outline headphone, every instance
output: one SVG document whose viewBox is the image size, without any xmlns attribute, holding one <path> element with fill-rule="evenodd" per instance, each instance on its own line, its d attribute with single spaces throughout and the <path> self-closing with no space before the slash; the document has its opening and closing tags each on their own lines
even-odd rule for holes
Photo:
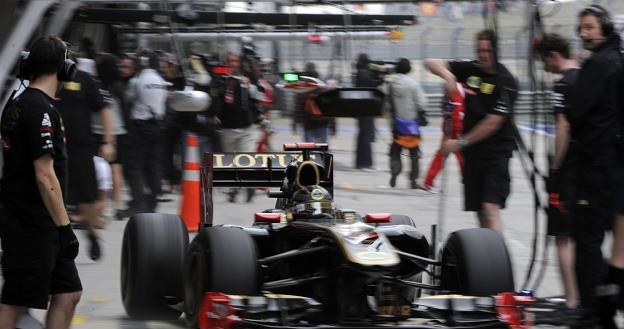
<svg viewBox="0 0 624 329">
<path fill-rule="evenodd" d="M 63 43 L 65 45 L 65 49 L 64 60 L 63 64 L 57 73 L 57 77 L 59 81 L 71 81 L 74 79 L 76 71 L 77 71 L 77 67 L 76 63 L 72 60 L 68 58 L 68 52 L 69 52 L 67 44 Z"/>
<path fill-rule="evenodd" d="M 72 60 L 67 57 L 69 52 L 68 47 L 63 41 L 64 49 L 64 59 L 62 64 L 57 72 L 57 79 L 60 81 L 71 81 L 74 77 L 77 70 L 76 63 Z M 22 51 L 20 55 L 18 70 L 16 76 L 18 79 L 25 80 L 30 78 L 32 74 L 37 73 L 36 67 L 37 66 L 33 67 L 33 63 L 29 60 L 30 51 Z"/>
<path fill-rule="evenodd" d="M 596 17 L 601 25 L 603 36 L 608 37 L 615 33 L 615 26 L 613 21 L 610 15 L 606 9 L 599 5 L 593 4 L 583 9 L 580 13 L 584 15 L 583 16 L 587 15 L 591 15 Z M 580 25 L 577 28 L 577 33 L 580 33 Z"/>
</svg>

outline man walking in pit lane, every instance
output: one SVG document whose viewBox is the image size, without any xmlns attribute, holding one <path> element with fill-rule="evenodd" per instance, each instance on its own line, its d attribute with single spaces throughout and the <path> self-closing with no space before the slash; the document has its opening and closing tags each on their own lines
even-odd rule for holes
<svg viewBox="0 0 624 329">
<path fill-rule="evenodd" d="M 103 127 L 103 136 L 99 150 L 99 155 L 109 161 L 113 161 L 115 154 L 114 144 L 116 139 L 112 132 L 112 120 L 110 111 L 98 84 L 90 74 L 81 70 L 77 70 L 74 78 L 70 81 L 64 82 L 59 91 L 57 105 L 65 126 L 67 142 L 68 164 L 68 203 L 77 207 L 77 212 L 73 215 L 75 221 L 84 223 L 87 230 L 87 236 L 90 243 L 89 256 L 92 260 L 98 260 L 101 256 L 101 248 L 96 230 L 103 228 L 97 209 L 98 189 L 97 180 L 93 158 L 96 154 L 96 137 L 92 130 L 92 113 L 98 113 Z"/>
<path fill-rule="evenodd" d="M 69 329 L 76 305 L 81 297 L 82 286 L 74 260 L 78 253 L 79 245 L 70 225 L 69 217 L 65 209 L 62 193 L 65 187 L 66 167 L 67 160 L 62 119 L 53 102 L 61 80 L 69 79 L 66 62 L 67 49 L 61 40 L 55 37 L 43 37 L 36 40 L 32 46 L 26 63 L 30 84 L 28 88 L 7 106 L 0 122 L 4 160 L 3 177 L 0 181 L 0 238 L 2 245 L 2 272 L 4 281 L 0 306 L 0 329 L 14 329 L 17 321 L 29 308 L 48 309 L 46 317 L 46 329 Z"/>
<path fill-rule="evenodd" d="M 127 179 L 132 197 L 131 208 L 125 215 L 131 216 L 136 213 L 150 213 L 155 212 L 157 205 L 157 198 L 161 193 L 161 183 L 163 167 L 163 138 L 165 130 L 164 118 L 166 109 L 167 89 L 167 84 L 157 71 L 160 66 L 160 58 L 152 51 L 144 50 L 139 54 L 140 73 L 130 82 L 126 95 L 133 104 L 130 112 L 128 157 L 127 158 L 128 177 Z M 144 192 L 147 187 L 149 193 Z"/>
<path fill-rule="evenodd" d="M 614 174 L 618 153 L 617 142 L 620 131 L 619 121 L 622 109 L 619 101 L 624 85 L 621 84 L 622 65 L 621 42 L 608 12 L 598 5 L 591 5 L 582 10 L 578 15 L 579 25 L 578 31 L 583 47 L 591 53 L 581 67 L 573 94 L 571 115 L 569 119 L 571 126 L 571 138 L 577 141 L 578 168 L 576 172 L 574 218 L 574 236 L 576 244 L 576 272 L 579 285 L 580 305 L 585 312 L 585 319 L 598 319 L 600 326 L 606 329 L 616 328 L 613 317 L 615 313 L 615 306 L 610 297 L 618 292 L 607 289 L 611 284 L 622 283 L 623 264 L 617 262 L 607 266 L 604 262 L 601 248 L 606 230 L 611 228 L 614 218 L 614 194 L 621 188 L 614 184 Z M 616 232 L 615 239 L 617 244 L 621 244 L 622 232 Z"/>
<path fill-rule="evenodd" d="M 422 120 L 426 106 L 426 98 L 420 84 L 407 75 L 411 70 L 411 65 L 409 60 L 405 58 L 400 58 L 397 63 L 396 68 L 396 74 L 387 77 L 385 83 L 380 87 L 387 96 L 387 106 L 391 115 L 391 126 L 393 134 L 393 141 L 389 149 L 391 174 L 390 183 L 390 187 L 395 187 L 397 179 L 402 170 L 402 164 L 401 157 L 403 148 L 408 149 L 411 162 L 409 177 L 410 188 L 415 189 L 419 187 L 417 183 L 419 172 L 419 161 L 421 154 L 420 148 L 421 136 L 420 128 L 423 124 Z"/>
<path fill-rule="evenodd" d="M 570 125 L 568 119 L 571 115 L 571 104 L 572 92 L 578 76 L 579 69 L 578 64 L 571 56 L 570 46 L 566 39 L 557 34 L 546 34 L 536 46 L 537 53 L 544 63 L 544 69 L 548 72 L 562 75 L 562 78 L 555 82 L 553 92 L 553 110 L 555 118 L 555 154 L 550 167 L 547 189 L 549 195 L 550 205 L 548 215 L 548 234 L 555 237 L 561 275 L 567 307 L 574 308 L 578 305 L 578 291 L 574 267 L 574 242 L 572 236 L 574 185 L 576 162 L 576 141 L 570 139 Z"/>
<path fill-rule="evenodd" d="M 466 101 L 463 135 L 458 139 L 449 139 L 442 146 L 443 155 L 461 150 L 465 158 L 464 183 L 465 211 L 476 211 L 481 227 L 493 229 L 502 235 L 502 226 L 500 210 L 505 207 L 506 200 L 510 192 L 509 160 L 515 145 L 513 135 L 513 127 L 509 118 L 517 92 L 517 83 L 515 79 L 503 64 L 496 62 L 497 38 L 492 30 L 483 30 L 476 35 L 475 48 L 478 60 L 474 61 L 447 61 L 440 59 L 425 59 L 425 66 L 429 71 L 445 80 L 446 93 L 452 95 L 456 92 L 457 81 L 465 85 Z"/>
</svg>

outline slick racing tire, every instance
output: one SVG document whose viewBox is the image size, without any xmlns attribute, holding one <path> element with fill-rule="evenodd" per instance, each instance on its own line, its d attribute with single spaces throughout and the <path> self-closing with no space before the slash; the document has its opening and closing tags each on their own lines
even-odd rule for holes
<svg viewBox="0 0 624 329">
<path fill-rule="evenodd" d="M 513 274 L 510 257 L 505 244 L 501 236 L 493 230 L 480 228 L 459 230 L 451 233 L 442 251 L 442 258 L 443 266 L 441 272 L 441 284 L 443 289 L 466 295 L 479 296 L 488 296 L 495 295 L 501 292 L 514 292 L 514 286 Z"/>
<path fill-rule="evenodd" d="M 189 243 L 188 232 L 181 219 L 175 215 L 147 213 L 133 216 L 128 222 L 123 235 L 121 262 L 121 285 L 122 299 L 126 312 L 131 318 L 144 319 L 176 319 L 180 317 L 181 312 L 170 307 L 167 302 L 167 298 L 179 301 L 183 300 L 183 267 L 185 253 Z"/>
<path fill-rule="evenodd" d="M 239 228 L 217 226 L 201 230 L 191 243 L 187 252 L 184 271 L 185 297 L 185 315 L 187 326 L 191 328 L 197 328 L 197 314 L 202 304 L 205 292 L 209 291 L 241 295 L 258 295 L 260 290 L 259 273 L 256 246 L 253 240 L 246 232 Z"/>
</svg>

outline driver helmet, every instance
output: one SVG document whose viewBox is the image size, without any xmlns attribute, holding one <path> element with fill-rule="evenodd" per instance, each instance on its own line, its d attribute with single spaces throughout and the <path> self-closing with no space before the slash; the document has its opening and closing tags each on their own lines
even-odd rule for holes
<svg viewBox="0 0 624 329">
<path fill-rule="evenodd" d="M 303 187 L 302 187 L 294 193 L 291 199 L 291 211 L 294 219 L 328 218 L 335 218 L 335 211 L 332 197 L 326 189 L 318 185 L 308 185 Z"/>
</svg>

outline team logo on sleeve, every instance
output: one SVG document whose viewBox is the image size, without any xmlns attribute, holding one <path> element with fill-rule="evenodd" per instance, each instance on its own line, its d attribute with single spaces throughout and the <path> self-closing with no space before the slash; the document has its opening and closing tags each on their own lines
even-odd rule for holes
<svg viewBox="0 0 624 329">
<path fill-rule="evenodd" d="M 41 122 L 41 127 L 52 127 L 51 121 L 48 113 L 44 113 L 43 118 Z"/>
</svg>

